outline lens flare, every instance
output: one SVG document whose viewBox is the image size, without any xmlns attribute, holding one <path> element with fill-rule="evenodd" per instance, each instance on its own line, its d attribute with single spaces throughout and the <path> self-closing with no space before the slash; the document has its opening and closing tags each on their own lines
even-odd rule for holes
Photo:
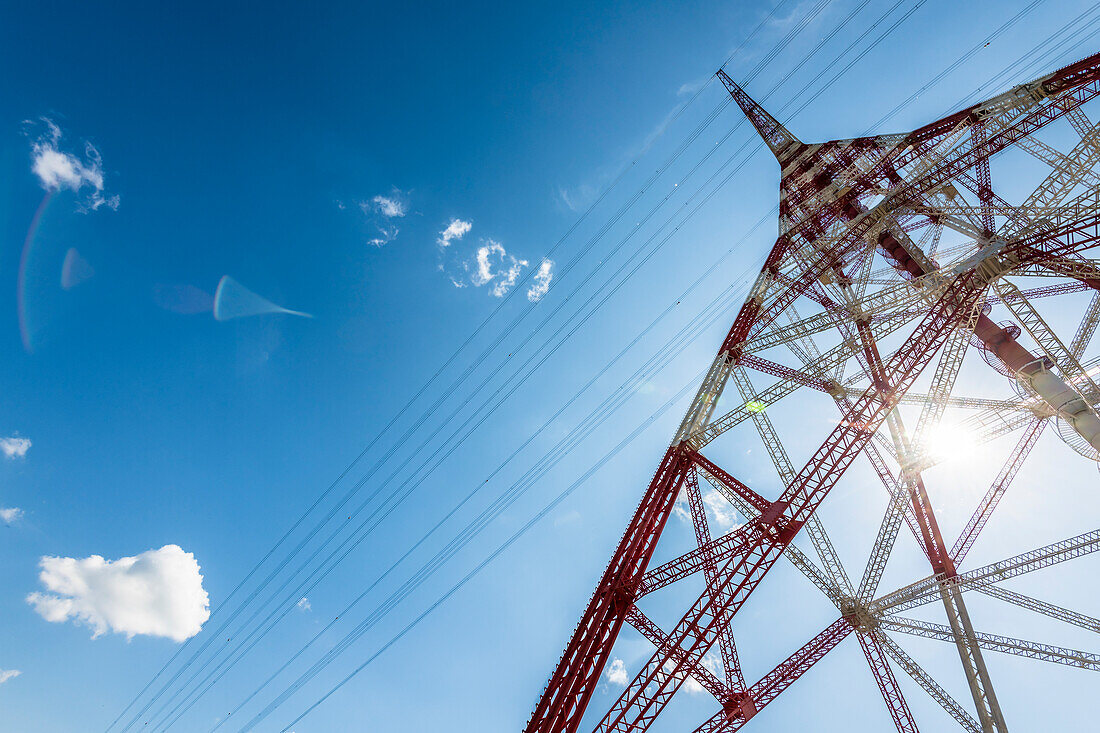
<svg viewBox="0 0 1100 733">
<path fill-rule="evenodd" d="M 32 254 L 33 244 L 43 216 L 52 197 L 52 192 L 48 191 L 44 196 L 33 216 L 24 241 L 20 259 L 17 281 L 17 314 L 21 337 L 24 348 L 28 353 L 33 353 L 32 332 L 27 305 L 27 284 L 28 270 Z"/>
<path fill-rule="evenodd" d="M 61 287 L 67 291 L 91 278 L 95 273 L 94 269 L 79 253 L 75 248 L 69 248 L 63 261 L 61 275 Z"/>
<path fill-rule="evenodd" d="M 221 278 L 214 296 L 213 312 L 216 320 L 221 321 L 251 316 L 267 314 L 284 314 L 312 318 L 310 314 L 292 310 L 282 307 L 253 292 L 227 275 Z"/>
</svg>

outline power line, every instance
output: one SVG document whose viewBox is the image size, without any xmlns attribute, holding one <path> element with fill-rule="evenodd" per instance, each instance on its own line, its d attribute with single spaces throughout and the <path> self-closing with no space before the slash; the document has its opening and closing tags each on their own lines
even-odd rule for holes
<svg viewBox="0 0 1100 733">
<path fill-rule="evenodd" d="M 377 652 L 358 668 L 345 678 L 335 687 L 328 692 L 319 700 L 312 705 L 301 715 L 290 724 L 293 725 L 301 720 L 306 715 L 327 698 L 340 687 L 348 681 L 382 652 L 414 626 L 425 616 L 435 608 L 457 588 L 454 588 L 446 594 L 446 595 L 431 606 L 423 614 L 408 625 Z M 279 698 L 262 713 L 245 727 L 247 729 L 256 722 L 260 720 L 276 708 L 281 702 L 285 701 L 285 697 L 280 696 Z M 343 645 L 338 645 L 338 647 L 333 647 L 337 654 L 345 648 L 347 647 Z M 323 662 L 322 667 L 328 664 L 334 656 L 333 657 L 321 660 Z M 292 687 L 285 691 L 291 693 L 297 689 L 297 686 L 292 685 Z M 357 636 L 348 640 L 348 645 L 356 640 L 359 637 Z M 860 55 L 852 62 L 860 60 L 866 52 Z M 473 571 L 475 574 L 479 568 L 484 567 L 484 563 Z M 900 20 L 904 20 L 909 15 L 908 13 Z M 463 583 L 471 576 L 467 576 L 462 582 Z M 495 557 L 497 553 L 494 553 L 493 557 Z M 538 516 L 544 516 L 542 513 Z M 309 678 L 313 678 L 311 674 Z M 320 667 L 316 669 L 319 671 Z M 1017 21 L 1020 18 L 1016 18 Z"/>
<path fill-rule="evenodd" d="M 530 271 L 520 282 L 494 309 L 436 372 L 398 412 L 299 518 L 249 572 L 245 577 L 214 610 L 212 616 L 216 616 L 249 581 L 302 524 L 309 515 L 330 495 L 337 485 L 362 460 L 439 378 L 443 373 L 501 311 L 532 275 Z M 682 115 L 714 80 L 710 79 L 688 99 L 657 131 L 634 158 L 561 237 L 545 256 L 550 257 L 608 195 L 675 121 Z M 207 640 L 192 656 L 133 718 L 123 730 L 130 728 L 185 670 L 193 664 L 197 659 L 255 596 L 255 591 Z M 177 650 L 107 728 L 109 732 L 181 655 L 192 644 L 190 640 Z M 287 559 L 260 584 L 260 588 L 265 587 L 290 559 L 297 555 L 319 530 L 319 526 L 289 553 Z M 730 58 L 745 46 L 787 0 L 782 0 L 739 45 Z M 329 521 L 351 496 L 342 500 L 320 524 Z M 728 97 L 720 106 L 728 105 Z M 515 320 L 508 332 L 517 325 Z M 454 390 L 456 382 L 446 394 Z M 559 274 L 559 283 L 565 274 Z M 483 356 L 474 363 L 481 363 Z M 682 145 L 680 153 L 687 147 Z"/>
<path fill-rule="evenodd" d="M 823 47 L 828 40 L 832 38 L 833 35 L 838 31 L 840 27 L 843 27 L 847 22 L 851 20 L 859 9 L 863 7 L 863 5 L 860 5 L 855 8 L 844 21 L 831 32 L 828 36 L 821 40 L 815 49 L 814 49 L 808 54 L 806 56 L 801 63 L 789 72 L 788 73 L 784 78 L 784 82 L 785 81 L 793 76 L 794 73 L 803 65 L 815 54 Z M 790 32 L 785 40 L 785 42 L 789 42 L 792 37 L 793 39 L 794 33 L 794 31 L 793 30 L 791 34 Z M 753 73 L 757 73 L 763 66 L 762 64 L 758 64 Z M 822 7 L 824 7 L 824 5 L 820 5 L 814 10 L 817 12 L 819 12 Z M 386 511 L 387 515 L 388 515 L 389 511 L 392 511 L 393 507 L 392 507 Z M 700 164 L 697 164 L 695 169 L 694 167 L 693 172 L 696 168 L 697 169 Z M 689 202 L 685 202 L 685 205 L 691 201 L 689 199 Z M 858 40 L 862 40 L 858 38 L 856 43 L 858 43 Z M 730 179 L 728 175 L 726 180 Z M 646 219 L 647 221 L 649 217 L 647 215 Z M 298 597 L 296 595 L 292 594 L 294 597 Z M 805 19 L 803 20 L 808 22 L 808 20 L 804 18 Z M 803 26 L 806 24 L 804 23 L 801 25 Z M 708 152 L 708 156 L 704 156 L 707 157 L 709 157 L 709 153 Z M 745 148 L 744 147 L 743 145 L 741 149 Z M 666 195 L 666 201 L 668 197 Z M 305 566 L 306 565 L 303 565 L 303 569 Z M 709 194 L 707 198 L 709 199 Z M 651 216 L 652 214 L 654 212 L 651 212 Z M 620 247 L 621 245 L 623 243 L 620 243 Z M 255 613 L 253 617 L 254 619 L 255 615 Z M 163 707 L 162 705 L 162 711 L 163 709 L 164 705 Z M 659 206 L 656 208 L 659 208 L 660 204 Z M 299 570 L 300 571 L 302 568 L 299 569 Z M 286 602 L 284 599 L 284 603 Z M 269 617 L 270 619 L 270 615 L 269 613 Z M 887 16 L 889 13 L 888 11 Z M 848 47 L 851 48 L 852 46 Z M 712 194 L 710 195 L 713 195 L 713 191 Z M 628 237 L 626 238 L 629 238 L 629 234 Z M 154 719 L 156 716 L 155 714 Z M 889 11 L 892 12 L 892 11 L 893 10 Z M 905 18 L 901 19 L 904 20 L 904 19 Z M 859 58 L 855 59 L 858 60 L 858 59 Z M 656 211 L 656 209 L 653 210 Z M 293 598 L 290 599 L 293 600 Z M 854 43 L 853 46 L 855 45 Z M 728 133 L 727 136 L 728 138 Z M 362 539 L 361 537 L 360 540 Z M 346 557 L 346 552 L 345 555 Z M 284 586 L 285 588 L 285 583 Z M 247 638 L 246 641 L 247 643 Z"/>
</svg>

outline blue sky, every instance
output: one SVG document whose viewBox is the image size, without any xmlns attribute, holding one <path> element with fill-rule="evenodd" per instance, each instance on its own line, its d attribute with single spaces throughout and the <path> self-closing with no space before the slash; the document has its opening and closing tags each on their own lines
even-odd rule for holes
<svg viewBox="0 0 1100 733">
<path fill-rule="evenodd" d="M 770 11 L 773 3 L 558 4 L 192 7 L 63 3 L 4 9 L 0 30 L 0 362 L 7 398 L 0 422 L 0 493 L 0 543 L 0 669 L 21 672 L 0 682 L 0 730 L 102 730 L 197 629 L 186 656 L 216 633 L 220 616 L 205 621 L 204 593 L 214 609 L 368 443 L 371 449 L 337 486 L 335 497 L 369 474 L 366 492 L 408 486 L 414 491 L 264 638 L 178 721 L 173 730 L 209 730 L 474 489 L 479 492 L 291 669 L 219 730 L 236 730 L 500 495 L 516 499 L 483 531 L 258 728 L 278 731 L 364 661 L 610 451 L 618 452 L 494 561 L 294 728 L 298 730 L 517 730 L 527 716 L 685 406 L 678 394 L 709 363 L 743 288 L 775 234 L 776 164 L 759 151 L 692 217 L 661 230 L 696 188 L 753 135 L 728 105 L 667 171 L 660 166 L 724 98 L 711 83 L 680 116 L 677 111 Z M 915 11 L 850 68 L 833 60 L 891 5 L 864 6 L 792 80 L 783 77 L 858 4 L 830 2 L 746 87 L 807 141 L 860 135 L 1028 2 L 905 2 L 861 42 L 866 47 L 915 4 Z M 1096 468 L 1048 434 L 970 562 L 975 565 L 1094 528 Z M 776 731 L 811 721 L 825 730 L 880 729 L 889 721 L 854 641 L 846 642 L 753 724 Z M 910 129 L 952 109 L 1090 3 L 1046 2 L 896 114 L 881 132 Z M 779 566 L 744 611 L 743 655 L 754 679 L 830 622 L 836 613 L 787 566 Z M 1088 672 L 1002 657 L 990 661 L 1012 721 L 1026 731 L 1052 713 L 1068 724 L 1092 719 Z M 860 570 L 881 508 L 854 471 L 822 511 L 854 573 Z M 977 627 L 1090 649 L 1090 638 L 975 598 Z M 816 4 L 791 1 L 736 54 L 726 70 L 740 81 Z M 66 600 L 77 579 L 115 590 L 120 577 L 149 582 L 164 602 L 127 614 L 124 591 L 83 614 Z M 628 400 L 521 494 L 510 487 L 624 384 Z M 1099 610 L 1087 558 L 1044 576 L 1047 598 L 1092 614 Z M 711 456 L 768 496 L 779 491 L 774 473 L 748 436 Z M 980 98 L 1096 51 L 1091 26 L 1056 46 L 1043 66 L 1022 64 Z M 901 639 L 963 701 L 967 695 L 950 646 Z M 732 297 L 661 369 L 642 368 L 713 300 Z M 660 729 L 677 729 L 713 710 L 705 697 L 680 696 Z M 536 353 L 529 376 L 483 421 L 475 409 Z M 624 634 L 614 655 L 633 673 L 649 652 L 640 636 Z M 793 119 L 777 110 L 838 71 L 838 81 Z M 925 572 L 916 558 L 900 556 L 883 585 L 902 584 Z M 909 701 L 933 730 L 944 715 L 909 683 Z M 674 622 L 691 593 L 653 601 L 656 620 Z M 690 527 L 673 522 L 659 558 L 690 545 Z M 945 525 L 965 522 L 971 499 L 944 507 Z M 806 459 L 819 436 L 792 436 L 792 458 Z M 438 446 L 462 426 L 477 429 L 450 455 Z M 1047 490 L 1051 464 L 1066 480 L 1052 507 Z M 968 485 L 979 496 L 996 468 L 991 461 Z M 92 558 L 139 558 L 127 574 Z M 617 690 L 607 679 L 592 705 L 605 708 Z M 625 169 L 623 178 L 587 217 L 580 216 Z M 625 348 L 625 352 L 573 402 L 567 402 Z"/>
</svg>

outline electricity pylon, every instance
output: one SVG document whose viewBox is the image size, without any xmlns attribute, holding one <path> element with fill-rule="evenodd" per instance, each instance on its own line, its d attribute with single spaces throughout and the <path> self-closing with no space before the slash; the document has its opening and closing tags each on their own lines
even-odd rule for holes
<svg viewBox="0 0 1100 733">
<path fill-rule="evenodd" d="M 1081 255 L 1100 243 L 1100 126 L 1090 121 L 1082 106 L 1100 94 L 1100 53 L 908 133 L 804 144 L 744 92 L 723 70 L 717 74 L 781 167 L 778 238 L 662 459 L 526 727 L 528 733 L 577 732 L 623 623 L 636 628 L 655 649 L 595 727 L 600 732 L 646 731 L 689 676 L 717 699 L 717 711 L 695 731 L 737 731 L 845 638 L 856 636 L 898 731 L 918 730 L 897 682 L 895 667 L 909 675 L 967 731 L 1008 730 L 982 653 L 991 650 L 1099 670 L 1100 655 L 975 631 L 964 597 L 971 590 L 1098 632 L 1095 618 L 1002 588 L 998 582 L 1100 549 L 1100 529 L 968 572 L 958 568 L 1045 427 L 1053 423 L 1069 448 L 1093 460 L 1100 458 L 1100 390 L 1083 355 L 1100 321 L 1100 264 Z M 779 558 L 786 557 L 837 607 L 838 619 L 754 684 L 746 684 L 737 655 L 733 620 Z M 941 531 L 922 475 L 939 461 L 927 444 L 948 408 L 972 412 L 963 424 L 978 443 L 1021 430 L 1019 441 L 959 537 L 949 546 Z M 889 501 L 863 576 L 853 584 L 815 511 L 859 455 L 867 457 Z M 802 469 L 795 469 L 767 410 L 777 401 L 809 391 L 824 393 L 837 407 L 840 420 Z M 785 489 L 768 499 L 702 454 L 706 446 L 747 422 L 758 431 Z M 948 694 L 887 632 L 907 633 L 947 641 L 956 647 L 973 701 L 965 707 Z M 1012 146 L 1043 164 L 1042 180 L 1021 205 L 1010 204 L 994 190 L 989 160 Z M 875 594 L 902 525 L 906 525 L 931 566 L 931 575 L 885 595 Z M 671 630 L 662 629 L 641 610 L 644 596 L 700 572 L 706 587 Z M 681 495 L 685 497 L 698 545 L 688 553 L 650 569 L 654 549 Z M 1071 339 L 1062 338 L 1033 305 L 1039 298 L 1091 291 L 1093 297 Z M 1016 395 L 1005 400 L 956 395 L 955 380 L 968 352 L 988 363 L 990 379 L 1010 383 Z M 730 503 L 747 521 L 728 533 L 712 537 L 700 485 Z M 949 623 L 943 626 L 896 615 L 906 609 L 935 601 L 942 605 Z M 1072 150 L 1062 152 L 1036 134 L 1058 121 L 1073 128 Z M 1056 284 L 1022 290 L 1015 281 L 1035 277 L 1058 277 Z M 702 661 L 717 643 L 724 674 L 716 674 Z M 909 391 L 919 374 L 934 363 L 926 393 Z M 879 350 L 884 338 L 910 332 L 891 354 Z M 768 374 L 771 385 L 760 390 L 750 381 L 749 370 Z M 809 536 L 816 559 L 791 543 L 801 533 Z M 920 408 L 911 428 L 902 417 L 903 404 Z M 999 324 L 990 318 L 995 306 L 1010 318 Z M 722 401 L 732 380 L 737 395 Z"/>
</svg>

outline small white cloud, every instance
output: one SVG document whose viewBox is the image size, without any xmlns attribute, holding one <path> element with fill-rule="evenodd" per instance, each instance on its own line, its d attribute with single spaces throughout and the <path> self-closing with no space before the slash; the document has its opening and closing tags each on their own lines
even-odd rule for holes
<svg viewBox="0 0 1100 733">
<path fill-rule="evenodd" d="M 621 659 L 615 658 L 605 672 L 605 676 L 608 682 L 613 685 L 625 687 L 629 681 L 629 678 L 624 663 Z"/>
<path fill-rule="evenodd" d="M 517 281 L 522 268 L 528 265 L 527 260 L 516 260 L 513 258 L 510 265 L 506 271 L 502 272 L 490 290 L 491 295 L 498 298 L 503 296 L 514 286 Z"/>
<path fill-rule="evenodd" d="M 10 670 L 0 669 L 0 685 L 22 674 L 20 670 Z"/>
<path fill-rule="evenodd" d="M 503 258 L 506 253 L 502 245 L 489 239 L 488 242 L 477 250 L 475 257 L 476 261 L 476 270 L 472 277 L 472 281 L 475 286 L 481 286 L 492 280 L 494 276 L 490 262 L 490 257 L 495 256 Z"/>
<path fill-rule="evenodd" d="M 303 611 L 311 611 L 311 606 L 310 602 L 307 597 L 302 597 L 296 604 L 297 608 Z"/>
<path fill-rule="evenodd" d="M 538 269 L 533 278 L 533 282 L 527 293 L 528 300 L 532 302 L 536 302 L 547 293 L 553 277 L 552 269 L 554 264 L 552 260 L 547 259 L 543 259 Z"/>
<path fill-rule="evenodd" d="M 2 521 L 9 526 L 21 518 L 23 514 L 23 510 L 17 507 L 12 507 L 8 508 L 4 507 L 0 507 L 0 521 Z"/>
<path fill-rule="evenodd" d="M 693 696 L 702 694 L 706 692 L 705 688 L 692 676 L 688 676 L 684 681 L 683 686 L 683 690 L 688 694 Z"/>
<path fill-rule="evenodd" d="M 475 268 L 471 276 L 471 283 L 475 286 L 482 286 L 491 282 L 490 294 L 495 297 L 502 297 L 515 285 L 523 268 L 529 263 L 525 260 L 520 260 L 508 254 L 500 243 L 493 240 L 487 240 L 477 250 L 475 256 Z"/>
<path fill-rule="evenodd" d="M 404 192 L 394 188 L 390 195 L 378 195 L 367 201 L 356 201 L 358 208 L 367 218 L 368 222 L 377 230 L 376 236 L 369 238 L 367 243 L 376 247 L 381 247 L 395 240 L 399 232 L 399 228 L 391 222 L 392 219 L 404 217 L 407 212 L 407 204 Z M 337 206 L 342 210 L 348 208 L 343 201 L 337 200 Z"/>
<path fill-rule="evenodd" d="M 41 557 L 39 579 L 49 593 L 33 592 L 25 598 L 46 621 L 59 623 L 71 620 L 92 627 L 94 638 L 111 631 L 131 637 L 138 635 L 165 637 L 181 642 L 197 634 L 210 615 L 208 594 L 203 588 L 200 567 L 192 554 L 174 544 L 110 562 L 97 554 L 83 559 L 61 557 Z"/>
<path fill-rule="evenodd" d="M 679 493 L 674 503 L 673 514 L 682 521 L 689 523 L 692 522 L 687 496 L 687 489 L 683 488 Z"/>
<path fill-rule="evenodd" d="M 712 652 L 707 654 L 702 661 L 702 665 L 715 676 L 720 678 L 724 674 L 721 659 Z M 686 693 L 690 695 L 696 695 L 705 694 L 706 690 L 694 677 L 689 675 L 684 681 L 683 688 Z M 666 662 L 666 670 L 672 671 L 671 664 Z"/>
<path fill-rule="evenodd" d="M 85 142 L 83 159 L 74 154 L 60 150 L 62 133 L 58 125 L 46 118 L 40 118 L 45 129 L 32 143 L 32 170 L 45 190 L 52 193 L 65 189 L 84 194 L 84 198 L 78 209 L 83 211 L 96 210 L 103 206 L 116 210 L 121 200 L 118 195 L 107 195 L 104 190 L 105 182 L 101 156 L 97 148 L 90 142 Z M 33 128 L 35 123 L 27 123 Z"/>
<path fill-rule="evenodd" d="M 724 532 L 732 528 L 738 523 L 736 512 L 733 508 L 716 489 L 711 489 L 702 495 L 703 502 L 711 512 L 717 527 Z"/>
<path fill-rule="evenodd" d="M 13 437 L 0 438 L 0 449 L 7 458 L 12 459 L 24 457 L 32 445 L 32 441 L 26 438 L 11 436 Z"/>
<path fill-rule="evenodd" d="M 701 88 L 705 82 L 705 80 L 698 80 L 690 82 L 686 82 L 679 87 L 677 91 L 677 96 L 684 96 L 693 94 Z"/>
<path fill-rule="evenodd" d="M 382 247 L 395 239 L 400 230 L 395 226 L 377 226 L 379 236 L 369 239 L 368 243 L 377 247 Z"/>
<path fill-rule="evenodd" d="M 472 222 L 454 218 L 444 230 L 439 235 L 437 242 L 441 248 L 446 248 L 452 244 L 452 242 L 459 240 L 472 229 Z"/>
<path fill-rule="evenodd" d="M 407 206 L 400 193 L 395 190 L 393 195 L 387 196 L 377 195 L 372 200 L 375 210 L 383 216 L 387 218 L 397 218 L 406 216 Z"/>
<path fill-rule="evenodd" d="M 582 184 L 572 189 L 564 187 L 559 187 L 557 194 L 560 201 L 565 207 L 574 212 L 579 212 L 588 207 L 598 194 L 598 190 L 590 184 Z"/>
<path fill-rule="evenodd" d="M 398 214 L 386 214 L 386 207 L 377 203 L 379 199 L 383 199 L 396 208 L 401 205 L 396 202 L 382 197 L 375 197 L 375 199 L 369 202 L 364 201 L 358 202 L 359 208 L 371 221 L 377 231 L 377 236 L 370 238 L 367 242 L 373 246 L 381 247 L 393 241 L 399 233 L 399 228 L 392 224 L 387 223 L 389 219 L 395 216 L 405 216 L 402 208 Z M 378 219 L 379 214 L 384 217 L 383 221 Z"/>
</svg>

